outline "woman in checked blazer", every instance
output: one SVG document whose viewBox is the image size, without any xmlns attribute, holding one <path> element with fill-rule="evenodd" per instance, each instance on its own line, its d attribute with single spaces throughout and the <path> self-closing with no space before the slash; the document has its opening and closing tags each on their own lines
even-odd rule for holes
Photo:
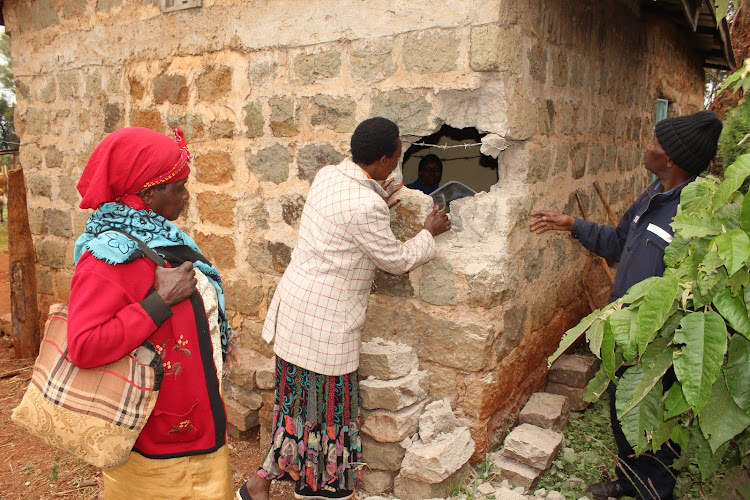
<svg viewBox="0 0 750 500">
<path fill-rule="evenodd" d="M 359 432 L 358 377 L 360 339 L 372 282 L 377 268 L 392 274 L 404 274 L 436 257 L 434 237 L 450 229 L 450 222 L 445 213 L 435 208 L 425 221 L 424 228 L 413 238 L 403 243 L 396 239 L 390 228 L 390 208 L 399 201 L 388 202 L 399 187 L 386 180 L 399 163 L 402 149 L 398 126 L 387 119 L 376 117 L 360 123 L 351 137 L 352 159 L 320 169 L 311 187 L 301 218 L 298 242 L 270 305 L 263 330 L 263 338 L 270 343 L 275 337 L 276 369 L 276 399 L 271 446 L 257 474 L 237 492 L 237 499 L 267 500 L 271 479 L 289 479 L 296 482 L 295 497 L 302 499 L 347 499 L 353 497 L 354 479 L 360 475 L 361 447 Z"/>
</svg>

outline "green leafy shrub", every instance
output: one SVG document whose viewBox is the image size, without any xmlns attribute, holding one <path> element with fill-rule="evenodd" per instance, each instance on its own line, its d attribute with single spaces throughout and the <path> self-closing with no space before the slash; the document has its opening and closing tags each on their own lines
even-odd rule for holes
<svg viewBox="0 0 750 500">
<path fill-rule="evenodd" d="M 676 236 L 665 252 L 666 270 L 663 277 L 651 277 L 633 286 L 624 297 L 592 313 L 565 334 L 558 349 L 549 359 L 550 364 L 584 334 L 592 352 L 602 360 L 600 369 L 587 387 L 586 400 L 596 401 L 611 382 L 617 383 L 616 408 L 626 437 L 638 454 L 657 450 L 670 439 L 680 445 L 683 456 L 696 460 L 702 480 L 713 474 L 729 450 L 738 454 L 746 468 L 750 463 L 750 321 L 747 316 L 750 303 L 750 197 L 746 180 L 750 175 L 750 154 L 739 156 L 726 170 L 724 181 L 712 176 L 701 177 L 683 189 L 680 206 L 672 224 Z M 671 367 L 678 380 L 664 392 L 663 378 Z M 622 365 L 631 366 L 619 379 L 615 374 Z"/>
<path fill-rule="evenodd" d="M 750 153 L 750 137 L 748 133 L 750 130 L 750 100 L 746 99 L 735 109 L 727 115 L 718 144 L 718 156 L 723 164 L 726 165 L 733 163 L 735 159 L 743 154 Z"/>
</svg>

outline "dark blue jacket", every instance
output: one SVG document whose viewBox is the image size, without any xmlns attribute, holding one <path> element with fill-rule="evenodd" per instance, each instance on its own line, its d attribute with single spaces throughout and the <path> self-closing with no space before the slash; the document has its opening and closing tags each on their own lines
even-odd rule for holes
<svg viewBox="0 0 750 500">
<path fill-rule="evenodd" d="M 662 276 L 665 269 L 664 260 L 664 250 L 673 238 L 673 231 L 670 225 L 679 205 L 681 190 L 696 178 L 692 178 L 686 182 L 666 193 L 656 193 L 659 182 L 652 183 L 624 215 L 617 227 L 602 225 L 576 218 L 571 235 L 580 241 L 583 246 L 602 257 L 619 262 L 617 273 L 610 297 L 611 302 L 623 296 L 632 285 L 652 276 Z"/>
</svg>

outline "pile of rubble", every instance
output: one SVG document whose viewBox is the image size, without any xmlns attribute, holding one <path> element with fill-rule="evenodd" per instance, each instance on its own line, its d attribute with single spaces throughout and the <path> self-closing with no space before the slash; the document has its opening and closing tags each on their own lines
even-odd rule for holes
<svg viewBox="0 0 750 500">
<path fill-rule="evenodd" d="M 427 395 L 429 384 L 427 373 L 418 369 L 418 360 L 414 349 L 408 346 L 378 339 L 362 344 L 360 359 L 360 387 L 362 414 L 363 459 L 366 464 L 363 482 L 364 491 L 372 495 L 393 491 L 396 497 L 403 499 L 435 498 L 449 496 L 450 488 L 461 481 L 470 471 L 469 461 L 475 446 L 467 426 L 461 426 L 447 402 L 437 401 L 428 404 Z"/>
</svg>

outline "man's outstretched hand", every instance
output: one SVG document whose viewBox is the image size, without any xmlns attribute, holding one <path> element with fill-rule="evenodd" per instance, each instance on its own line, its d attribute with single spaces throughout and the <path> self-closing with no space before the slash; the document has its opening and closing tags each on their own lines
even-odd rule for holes
<svg viewBox="0 0 750 500">
<path fill-rule="evenodd" d="M 568 215 L 551 211 L 542 210 L 533 212 L 532 211 L 531 216 L 536 218 L 530 222 L 530 230 L 536 234 L 540 234 L 549 230 L 564 231 L 572 231 L 575 220 L 574 218 Z"/>
</svg>

